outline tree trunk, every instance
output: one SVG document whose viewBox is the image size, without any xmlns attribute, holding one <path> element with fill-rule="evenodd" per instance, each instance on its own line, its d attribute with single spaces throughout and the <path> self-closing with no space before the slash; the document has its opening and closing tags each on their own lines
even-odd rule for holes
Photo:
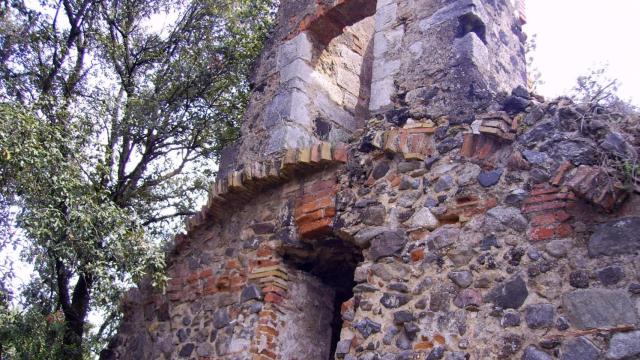
<svg viewBox="0 0 640 360">
<path fill-rule="evenodd" d="M 92 283 L 92 277 L 89 275 L 83 275 L 81 274 L 74 288 L 70 306 L 63 310 L 65 318 L 65 328 L 63 340 L 63 355 L 66 360 L 83 360 L 83 355 L 82 346 L 83 342 L 84 328 L 86 322 L 86 318 L 89 310 L 90 294 Z"/>
</svg>

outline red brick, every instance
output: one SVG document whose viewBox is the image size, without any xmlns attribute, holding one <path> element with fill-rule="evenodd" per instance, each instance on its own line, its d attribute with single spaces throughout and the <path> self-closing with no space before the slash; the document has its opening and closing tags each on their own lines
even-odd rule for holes
<svg viewBox="0 0 640 360">
<path fill-rule="evenodd" d="M 346 163 L 348 159 L 348 155 L 346 147 L 342 146 L 337 146 L 337 147 L 333 149 L 333 160 L 343 163 Z"/>
<path fill-rule="evenodd" d="M 559 223 L 563 223 L 571 218 L 570 214 L 563 210 L 558 210 L 556 211 L 546 212 L 538 214 L 533 217 L 531 222 L 533 226 L 538 226 L 554 224 Z"/>
<path fill-rule="evenodd" d="M 304 202 L 296 208 L 295 213 L 296 216 L 301 216 L 305 214 L 310 213 L 315 211 L 326 207 L 333 206 L 335 201 L 333 195 L 329 196 L 317 197 L 313 201 L 309 202 Z"/>
<path fill-rule="evenodd" d="M 331 227 L 333 220 L 332 218 L 325 218 L 318 221 L 302 224 L 298 226 L 300 236 L 305 238 L 312 237 L 318 235 L 327 233 L 331 231 Z"/>
<path fill-rule="evenodd" d="M 551 181 L 552 186 L 553 185 L 558 186 L 563 182 L 565 176 L 568 171 L 574 168 L 574 167 L 571 162 L 567 160 L 560 166 L 555 176 Z"/>
<path fill-rule="evenodd" d="M 428 350 L 432 349 L 434 345 L 430 342 L 426 341 L 421 341 L 423 342 L 419 342 L 414 345 L 414 350 L 417 351 L 421 351 Z"/>
<path fill-rule="evenodd" d="M 531 205 L 527 205 L 523 207 L 523 212 L 527 214 L 530 213 L 549 210 L 560 209 L 566 208 L 568 205 L 566 202 L 562 201 L 554 201 L 552 202 L 548 202 L 539 204 Z"/>
<path fill-rule="evenodd" d="M 316 204 L 317 208 L 325 208 L 329 207 L 334 206 L 335 202 L 335 199 L 332 195 L 331 197 L 327 196 L 328 197 L 318 198 L 320 199 L 316 200 Z"/>
<path fill-rule="evenodd" d="M 193 272 L 186 278 L 187 283 L 191 284 L 196 283 L 199 279 L 199 272 Z"/>
<path fill-rule="evenodd" d="M 554 237 L 555 233 L 554 228 L 552 227 L 537 227 L 539 228 L 534 228 L 530 233 L 530 239 L 533 241 L 541 241 L 550 239 Z"/>
<path fill-rule="evenodd" d="M 277 337 L 279 334 L 279 332 L 274 328 L 267 326 L 261 325 L 259 326 L 258 327 L 258 332 L 268 334 Z"/>
<path fill-rule="evenodd" d="M 354 299 L 352 298 L 347 301 L 343 302 L 341 305 L 341 315 L 344 315 L 344 313 L 350 310 L 353 310 L 354 308 Z"/>
<path fill-rule="evenodd" d="M 214 274 L 212 269 L 205 269 L 199 273 L 199 278 L 202 279 L 206 279 L 212 277 L 213 277 Z"/>
<path fill-rule="evenodd" d="M 541 226 L 553 224 L 557 222 L 555 217 L 554 217 L 553 213 L 544 213 L 542 214 L 536 215 L 532 218 L 531 222 L 532 226 Z"/>
<path fill-rule="evenodd" d="M 324 216 L 328 218 L 333 218 L 336 214 L 336 208 L 332 206 L 324 209 Z"/>
<path fill-rule="evenodd" d="M 558 200 L 564 200 L 573 199 L 576 197 L 571 193 L 553 193 L 549 194 L 546 194 L 534 196 L 527 198 L 524 202 L 526 205 L 553 201 Z"/>
<path fill-rule="evenodd" d="M 538 185 L 534 187 L 533 191 L 531 192 L 531 196 L 535 196 L 552 193 L 558 192 L 560 190 L 556 187 L 551 186 L 544 184 L 540 185 Z"/>
<path fill-rule="evenodd" d="M 397 187 L 400 185 L 401 181 L 401 177 L 396 174 L 393 174 L 390 178 L 389 176 L 390 185 L 393 187 Z"/>
<path fill-rule="evenodd" d="M 265 293 L 275 293 L 281 296 L 283 296 L 286 294 L 284 290 L 284 289 L 281 288 L 276 286 L 271 285 L 267 285 L 262 288 L 262 292 Z"/>
<path fill-rule="evenodd" d="M 259 257 L 270 257 L 275 255 L 276 253 L 273 249 L 265 245 L 261 245 L 258 249 L 256 255 Z"/>
<path fill-rule="evenodd" d="M 279 304 L 283 302 L 283 298 L 279 295 L 274 293 L 267 293 L 264 298 L 264 301 L 267 303 L 272 303 Z"/>
<path fill-rule="evenodd" d="M 317 221 L 325 217 L 325 213 L 324 209 L 319 209 L 314 211 L 300 216 L 295 219 L 298 224 L 310 223 L 311 222 Z"/>
<path fill-rule="evenodd" d="M 424 248 L 418 248 L 411 251 L 411 257 L 412 261 L 416 262 L 421 260 L 424 259 L 425 255 L 425 253 Z"/>
<path fill-rule="evenodd" d="M 469 157 L 473 156 L 474 152 L 475 144 L 475 138 L 473 134 L 471 133 L 467 133 L 465 134 L 464 135 L 464 141 L 461 149 L 459 155 L 465 157 Z"/>
<path fill-rule="evenodd" d="M 562 224 L 558 225 L 555 231 L 557 236 L 560 237 L 567 237 L 572 235 L 573 234 L 573 230 L 572 225 L 564 223 L 566 224 Z"/>
<path fill-rule="evenodd" d="M 299 202 L 299 204 L 303 204 L 315 202 L 317 200 L 321 198 L 327 197 L 331 197 L 331 198 L 335 196 L 336 192 L 334 189 L 322 189 L 311 193 L 307 193 L 303 195 Z"/>
</svg>

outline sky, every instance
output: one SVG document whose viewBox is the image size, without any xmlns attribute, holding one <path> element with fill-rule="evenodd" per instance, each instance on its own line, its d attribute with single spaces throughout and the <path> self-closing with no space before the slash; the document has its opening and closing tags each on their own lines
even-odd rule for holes
<svg viewBox="0 0 640 360">
<path fill-rule="evenodd" d="M 530 35 L 537 34 L 537 49 L 534 55 L 534 67 L 538 68 L 545 83 L 540 88 L 540 94 L 551 97 L 566 94 L 574 85 L 578 76 L 588 73 L 589 69 L 604 64 L 609 64 L 609 75 L 613 78 L 617 78 L 622 84 L 619 90 L 620 97 L 624 99 L 632 98 L 635 105 L 640 106 L 640 49 L 638 21 L 640 10 L 640 0 L 527 0 L 526 7 L 528 23 L 525 27 L 525 32 Z"/>
</svg>

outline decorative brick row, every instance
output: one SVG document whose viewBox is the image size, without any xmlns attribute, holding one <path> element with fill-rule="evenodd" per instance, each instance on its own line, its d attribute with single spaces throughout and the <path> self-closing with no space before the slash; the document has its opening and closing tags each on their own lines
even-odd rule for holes
<svg viewBox="0 0 640 360">
<path fill-rule="evenodd" d="M 198 297 L 205 295 L 210 295 L 221 292 L 241 292 L 247 283 L 247 275 L 245 270 L 236 259 L 232 259 L 227 262 L 223 272 L 219 274 L 215 274 L 212 268 L 206 268 L 193 271 L 186 273 L 183 271 L 173 271 L 170 278 L 167 283 L 167 294 L 170 301 L 178 301 L 193 300 Z"/>
<path fill-rule="evenodd" d="M 346 145 L 342 144 L 333 145 L 323 142 L 307 148 L 297 149 L 290 149 L 281 157 L 264 162 L 259 162 L 245 165 L 243 170 L 230 172 L 226 178 L 216 182 L 212 185 L 209 195 L 207 205 L 199 212 L 186 220 L 186 229 L 190 231 L 208 221 L 220 217 L 229 211 L 229 206 L 236 206 L 244 203 L 267 188 L 276 186 L 286 182 L 298 173 L 308 173 L 325 169 L 328 166 L 346 163 L 348 158 Z"/>
<path fill-rule="evenodd" d="M 252 263 L 252 270 L 248 277 L 250 281 L 257 283 L 260 286 L 263 296 L 264 305 L 258 315 L 258 323 L 252 341 L 250 350 L 252 354 L 252 359 L 259 360 L 275 360 L 280 352 L 278 348 L 278 339 L 283 323 L 280 317 L 281 312 L 279 307 L 287 296 L 288 286 L 288 273 L 286 267 L 282 265 L 281 259 L 275 250 L 267 245 L 261 245 L 256 254 L 257 258 Z"/>
<path fill-rule="evenodd" d="M 462 147 L 460 151 L 460 156 L 468 158 L 472 158 L 480 160 L 486 160 L 507 144 L 511 143 L 515 140 L 519 122 L 517 117 L 513 119 L 505 112 L 492 112 L 478 115 L 472 126 L 472 131 L 464 135 L 464 139 Z"/>
<path fill-rule="evenodd" d="M 423 160 L 434 153 L 435 149 L 435 144 L 433 136 L 436 130 L 435 125 L 430 121 L 422 122 L 407 124 L 403 128 L 376 132 L 372 141 L 372 145 L 387 152 L 402 154 L 406 160 Z"/>
<path fill-rule="evenodd" d="M 460 151 L 460 156 L 480 160 L 487 160 L 507 143 L 498 138 L 481 134 L 465 133 L 462 147 Z"/>
<path fill-rule="evenodd" d="M 532 241 L 541 241 L 571 236 L 573 233 L 573 228 L 569 222 L 571 216 L 566 210 L 570 208 L 575 202 L 575 195 L 566 188 L 561 188 L 547 184 L 542 184 L 535 187 L 528 198 L 523 202 L 522 212 L 530 217 L 530 228 L 528 232 L 529 239 Z"/>
<path fill-rule="evenodd" d="M 513 119 L 505 112 L 491 112 L 480 115 L 477 117 L 479 133 L 494 136 L 506 141 L 511 142 L 515 140 L 518 127 L 518 123 L 517 119 Z"/>
</svg>

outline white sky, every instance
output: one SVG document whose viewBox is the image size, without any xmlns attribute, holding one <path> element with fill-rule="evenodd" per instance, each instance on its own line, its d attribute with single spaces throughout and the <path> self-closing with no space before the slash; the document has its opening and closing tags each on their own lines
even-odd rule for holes
<svg viewBox="0 0 640 360">
<path fill-rule="evenodd" d="M 540 71 L 545 84 L 540 87 L 541 95 L 554 96 L 566 94 L 574 85 L 577 77 L 587 73 L 589 69 L 604 63 L 609 63 L 609 75 L 620 80 L 622 84 L 618 93 L 624 99 L 633 98 L 633 103 L 640 106 L 640 43 L 637 38 L 640 34 L 638 16 L 640 12 L 640 0 L 526 0 L 528 25 L 524 28 L 528 35 L 537 34 L 537 50 L 534 56 L 534 64 Z"/>
</svg>

